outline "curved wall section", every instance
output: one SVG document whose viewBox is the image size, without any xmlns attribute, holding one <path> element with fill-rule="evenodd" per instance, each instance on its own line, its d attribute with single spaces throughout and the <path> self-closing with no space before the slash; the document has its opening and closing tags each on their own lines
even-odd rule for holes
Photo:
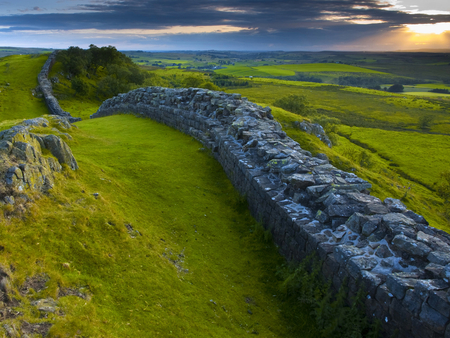
<svg viewBox="0 0 450 338">
<path fill-rule="evenodd" d="M 38 81 L 39 85 L 44 97 L 44 99 L 49 110 L 50 114 L 55 115 L 67 117 L 71 123 L 82 120 L 80 118 L 72 117 L 70 113 L 63 110 L 60 106 L 58 100 L 54 97 L 51 83 L 48 79 L 48 75 L 56 61 L 58 51 L 53 51 L 55 52 L 51 53 L 38 76 Z"/>
<path fill-rule="evenodd" d="M 279 123 L 274 121 L 269 107 L 263 108 L 238 95 L 193 88 L 187 89 L 172 89 L 157 87 L 136 89 L 105 101 L 91 119 L 121 113 L 129 113 L 162 122 L 194 137 L 211 150 L 238 191 L 246 195 L 252 215 L 269 229 L 282 254 L 289 260 L 301 260 L 315 251 L 323 261 L 322 272 L 336 290 L 345 283 L 351 298 L 363 284 L 368 292 L 366 303 L 367 315 L 380 319 L 388 335 L 399 329 L 400 337 L 450 337 L 450 306 L 448 298 L 450 270 L 450 235 L 429 226 L 424 218 L 407 209 L 400 201 L 388 198 L 383 202 L 368 192 L 372 185 L 353 174 L 342 171 L 331 165 L 323 154 L 314 157 L 284 133 Z"/>
</svg>

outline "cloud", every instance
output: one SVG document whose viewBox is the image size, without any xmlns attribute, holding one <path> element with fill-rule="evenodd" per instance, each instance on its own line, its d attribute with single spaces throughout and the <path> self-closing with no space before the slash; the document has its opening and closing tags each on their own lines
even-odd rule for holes
<svg viewBox="0 0 450 338">
<path fill-rule="evenodd" d="M 351 43 L 352 39 L 360 39 L 396 31 L 402 27 L 450 22 L 450 14 L 440 11 L 426 13 L 415 7 L 405 7 L 400 1 L 358 0 L 226 0 L 213 1 L 207 0 L 123 0 L 118 1 L 84 0 L 57 13 L 44 11 L 37 6 L 18 15 L 0 15 L 0 23 L 8 28 L 2 31 L 30 34 L 40 31 L 47 33 L 52 31 L 55 37 L 60 34 L 83 36 L 99 39 L 119 39 L 128 36 L 130 41 L 135 38 L 144 39 L 147 34 L 150 38 L 163 35 L 167 44 L 179 43 L 183 46 L 192 40 L 190 49 L 205 45 L 202 41 L 207 40 L 215 46 L 221 43 L 228 46 L 233 44 L 248 48 L 252 46 L 259 49 L 271 45 L 279 49 L 293 49 L 306 46 L 325 46 L 338 43 L 346 44 Z M 189 34 L 189 40 L 178 39 L 180 34 Z M 176 35 L 172 39 L 168 35 Z"/>
</svg>

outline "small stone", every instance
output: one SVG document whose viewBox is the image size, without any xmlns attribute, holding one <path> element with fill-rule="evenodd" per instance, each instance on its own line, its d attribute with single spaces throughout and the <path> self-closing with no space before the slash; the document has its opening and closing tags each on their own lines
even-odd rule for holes
<svg viewBox="0 0 450 338">
<path fill-rule="evenodd" d="M 422 305 L 422 310 L 419 316 L 421 320 L 428 324 L 438 333 L 443 333 L 448 319 L 437 311 L 435 310 L 427 304 L 426 303 Z"/>
<path fill-rule="evenodd" d="M 293 174 L 289 179 L 290 182 L 294 188 L 299 189 L 306 189 L 307 187 L 314 186 L 315 182 L 313 175 L 309 174 Z"/>
<path fill-rule="evenodd" d="M 337 261 L 341 264 L 345 262 L 350 258 L 354 256 L 360 256 L 364 254 L 364 251 L 355 247 L 351 245 L 342 245 L 337 247 L 336 246 L 334 255 Z"/>
<path fill-rule="evenodd" d="M 427 258 L 431 263 L 433 263 L 441 265 L 445 265 L 450 263 L 450 252 L 434 251 L 430 253 Z"/>
<path fill-rule="evenodd" d="M 370 203 L 366 205 L 365 208 L 364 212 L 367 214 L 371 215 L 376 214 L 385 214 L 389 213 L 389 211 L 387 207 L 380 203 Z"/>
<path fill-rule="evenodd" d="M 425 257 L 431 252 L 431 248 L 430 248 L 426 245 L 420 242 L 414 240 L 410 238 L 403 235 L 396 235 L 393 240 L 393 245 L 397 247 L 399 250 L 404 251 L 409 254 L 414 256 Z"/>
<path fill-rule="evenodd" d="M 375 253 L 376 256 L 381 258 L 385 258 L 392 257 L 393 255 L 391 251 L 389 249 L 387 245 L 383 244 L 379 246 Z"/>
<path fill-rule="evenodd" d="M 361 232 L 363 235 L 368 237 L 369 236 L 376 230 L 378 226 L 374 223 L 369 221 L 370 222 L 366 222 L 362 227 L 362 231 Z"/>
<path fill-rule="evenodd" d="M 387 276 L 386 284 L 389 289 L 396 298 L 400 300 L 404 297 L 407 290 L 412 288 L 416 285 L 417 281 L 416 279 L 410 278 L 401 278 L 394 274 L 391 274 Z"/>
<path fill-rule="evenodd" d="M 386 198 L 383 203 L 387 206 L 390 211 L 396 213 L 401 213 L 407 210 L 406 206 L 399 200 L 397 199 L 390 198 Z"/>
</svg>

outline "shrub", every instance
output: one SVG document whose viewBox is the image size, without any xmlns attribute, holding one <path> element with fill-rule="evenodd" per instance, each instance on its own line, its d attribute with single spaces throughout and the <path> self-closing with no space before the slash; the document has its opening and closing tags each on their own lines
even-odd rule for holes
<svg viewBox="0 0 450 338">
<path fill-rule="evenodd" d="M 418 121 L 418 125 L 420 129 L 425 130 L 430 129 L 433 124 L 434 119 L 435 121 L 435 116 L 426 114 L 428 115 L 423 115 L 419 117 Z"/>
<path fill-rule="evenodd" d="M 395 84 L 390 87 L 389 87 L 387 91 L 392 92 L 403 92 L 404 88 L 403 85 L 399 84 Z"/>
<path fill-rule="evenodd" d="M 75 90 L 76 94 L 83 95 L 84 95 L 88 94 L 89 90 L 89 85 L 79 77 L 73 77 L 71 81 L 71 88 Z"/>
<path fill-rule="evenodd" d="M 311 115 L 317 111 L 311 107 L 309 102 L 305 96 L 300 95 L 290 94 L 279 99 L 274 102 L 273 105 L 282 108 L 295 114 L 302 115 Z"/>
</svg>

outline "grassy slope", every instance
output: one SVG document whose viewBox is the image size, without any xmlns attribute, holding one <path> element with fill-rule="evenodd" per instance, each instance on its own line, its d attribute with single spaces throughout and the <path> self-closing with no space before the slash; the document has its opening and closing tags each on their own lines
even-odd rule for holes
<svg viewBox="0 0 450 338">
<path fill-rule="evenodd" d="M 272 244 L 266 244 L 255 229 L 255 224 L 217 162 L 199 149 L 201 145 L 190 137 L 158 123 L 129 116 L 116 116 L 80 122 L 78 130 L 73 131 L 74 141 L 69 142 L 81 169 L 70 175 L 75 176 L 65 180 L 60 177 L 57 185 L 50 195 L 42 198 L 24 221 L 15 220 L 8 226 L 0 227 L 2 243 L 6 248 L 0 258 L 2 265 L 14 264 L 16 270 L 14 284 L 19 286 L 27 276 L 46 271 L 52 277 L 47 289 L 35 297 L 55 297 L 58 284 L 65 286 L 82 285 L 91 290 L 93 297 L 89 303 L 76 297 L 62 297 L 58 304 L 67 315 L 63 317 L 53 316 L 55 324 L 51 331 L 52 335 L 60 334 L 111 337 L 152 337 L 156 336 L 193 337 L 234 337 L 256 332 L 265 337 L 316 337 L 307 308 L 291 308 L 291 304 L 281 302 L 275 275 L 277 267 L 284 261 Z M 130 224 L 143 235 L 132 239 L 124 224 Z M 69 270 L 61 268 L 66 261 L 71 265 Z M 25 306 L 25 318 L 32 316 Z M 97 200 L 92 196 L 95 191 L 101 195 Z M 181 270 L 170 260 L 178 260 L 178 264 Z"/>
<path fill-rule="evenodd" d="M 440 173 L 448 169 L 448 154 L 450 154 L 450 140 L 448 136 L 440 135 L 432 135 L 413 132 L 401 132 L 389 131 L 371 128 L 363 128 L 342 126 L 340 131 L 350 135 L 351 139 L 356 139 L 370 146 L 399 166 L 403 170 L 407 170 L 409 174 L 417 180 L 431 186 L 435 183 Z"/>
<path fill-rule="evenodd" d="M 44 100 L 35 98 L 32 94 L 32 90 L 38 85 L 37 80 L 37 76 L 49 55 L 41 55 L 36 57 L 35 55 L 15 55 L 1 58 L 0 61 L 0 121 L 36 117 L 47 113 L 47 109 Z M 5 85 L 9 82 L 9 86 Z"/>
</svg>

